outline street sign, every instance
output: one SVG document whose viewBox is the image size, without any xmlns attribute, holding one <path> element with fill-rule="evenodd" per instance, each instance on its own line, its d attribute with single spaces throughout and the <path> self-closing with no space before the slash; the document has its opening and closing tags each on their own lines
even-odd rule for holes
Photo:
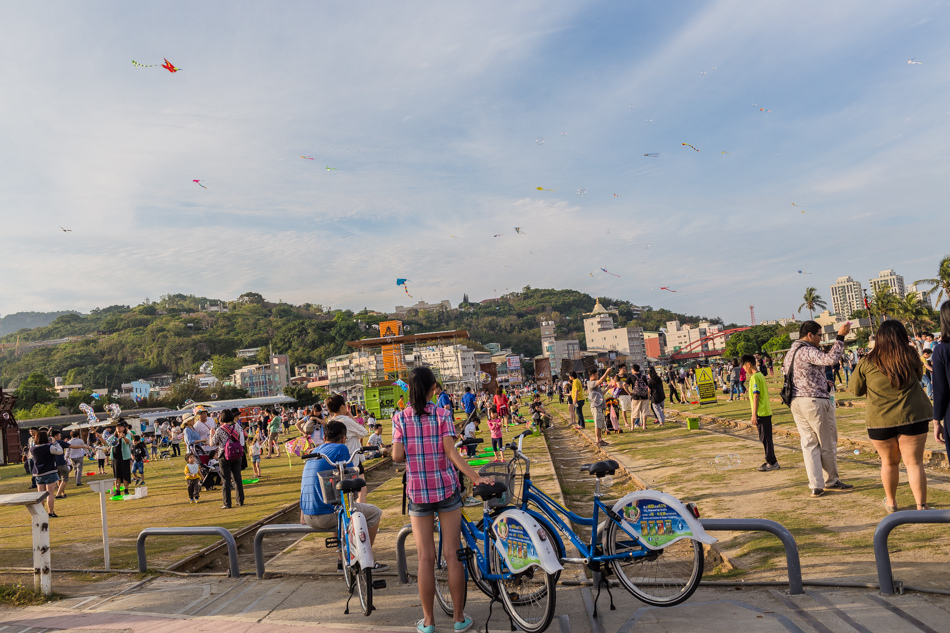
<svg viewBox="0 0 950 633">
<path fill-rule="evenodd" d="M 695 371 L 698 394 L 699 394 L 699 404 L 715 404 L 717 401 L 717 396 L 716 383 L 714 378 L 712 369 L 705 367 L 698 367 Z"/>
</svg>

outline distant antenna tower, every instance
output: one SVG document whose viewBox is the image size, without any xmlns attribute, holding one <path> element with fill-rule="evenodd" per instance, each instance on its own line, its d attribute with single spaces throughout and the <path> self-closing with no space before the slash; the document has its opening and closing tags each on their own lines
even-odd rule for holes
<svg viewBox="0 0 950 633">
<path fill-rule="evenodd" d="M 754 326 L 756 325 L 756 321 L 754 309 L 754 305 L 750 304 L 749 309 L 750 309 L 751 321 L 751 325 Z"/>
</svg>

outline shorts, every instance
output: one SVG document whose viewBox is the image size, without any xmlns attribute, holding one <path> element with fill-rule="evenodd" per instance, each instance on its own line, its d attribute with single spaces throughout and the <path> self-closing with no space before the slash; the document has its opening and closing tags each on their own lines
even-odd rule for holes
<svg viewBox="0 0 950 633">
<path fill-rule="evenodd" d="M 492 442 L 492 450 L 502 450 L 504 443 L 503 438 L 495 438 L 491 438 Z"/>
<path fill-rule="evenodd" d="M 895 427 L 879 428 L 867 428 L 869 438 L 873 440 L 884 441 L 896 438 L 901 435 L 906 436 L 914 436 L 928 433 L 930 426 L 930 419 L 922 421 Z"/>
<path fill-rule="evenodd" d="M 620 408 L 622 412 L 630 412 L 631 408 L 631 402 L 632 398 L 628 395 L 620 395 L 619 400 Z"/>
<path fill-rule="evenodd" d="M 50 473 L 43 475 L 35 477 L 37 485 L 48 485 L 56 483 L 60 481 L 60 477 L 58 473 Z"/>
<path fill-rule="evenodd" d="M 597 429 L 606 430 L 606 418 L 605 411 L 601 409 L 597 408 L 592 408 L 592 415 L 595 426 Z"/>
<path fill-rule="evenodd" d="M 67 465 L 62 465 L 57 467 L 57 473 L 60 480 L 64 480 L 68 479 L 69 474 L 70 470 L 68 463 Z"/>
<path fill-rule="evenodd" d="M 144 475 L 144 462 L 137 461 L 133 462 L 131 472 L 134 473 L 140 473 Z"/>
<path fill-rule="evenodd" d="M 411 516 L 423 517 L 432 515 L 433 513 L 450 512 L 462 508 L 462 499 L 460 494 L 457 489 L 447 498 L 437 502 L 431 503 L 418 503 L 408 500 L 408 514 Z"/>
<path fill-rule="evenodd" d="M 252 463 L 260 463 L 261 459 L 261 456 L 259 455 L 254 455 L 256 456 L 252 456 Z"/>
</svg>

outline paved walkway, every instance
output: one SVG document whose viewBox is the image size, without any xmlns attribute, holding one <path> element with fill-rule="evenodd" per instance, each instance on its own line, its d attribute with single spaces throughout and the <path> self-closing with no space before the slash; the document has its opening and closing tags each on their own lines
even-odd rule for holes
<svg viewBox="0 0 950 633">
<path fill-rule="evenodd" d="M 258 580 L 254 578 L 174 578 L 159 578 L 116 595 L 75 597 L 52 605 L 0 611 L 0 633 L 38 633 L 42 631 L 79 630 L 88 632 L 193 633 L 299 633 L 355 631 L 410 632 L 421 615 L 416 584 L 399 585 L 394 577 L 388 577 L 389 587 L 374 594 L 378 609 L 368 619 L 359 612 L 355 598 L 350 615 L 344 615 L 345 592 L 341 580 L 292 577 Z M 617 587 L 613 591 L 617 609 L 611 612 L 606 594 L 601 596 L 597 618 L 593 617 L 593 596 L 589 587 L 561 586 L 557 593 L 557 616 L 548 630 L 557 633 L 633 633 L 649 631 L 729 633 L 746 632 L 807 633 L 934 633 L 947 631 L 950 620 L 950 597 L 916 594 L 884 597 L 872 591 L 824 588 L 793 597 L 783 590 L 758 587 L 702 587 L 684 604 L 669 608 L 652 608 L 641 603 Z M 489 600 L 470 585 L 467 612 L 475 619 L 477 631 L 485 631 Z M 496 604 L 490 623 L 492 631 L 508 631 L 508 624 L 501 608 Z M 451 631 L 449 620 L 436 606 L 438 632 Z M 572 569 L 565 577 L 576 577 Z"/>
</svg>

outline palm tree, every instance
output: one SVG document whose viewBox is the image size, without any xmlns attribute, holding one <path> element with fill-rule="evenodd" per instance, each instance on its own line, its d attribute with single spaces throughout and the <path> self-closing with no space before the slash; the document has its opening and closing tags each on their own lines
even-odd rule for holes
<svg viewBox="0 0 950 633">
<path fill-rule="evenodd" d="M 881 320 L 887 320 L 889 314 L 896 314 L 901 299 L 891 291 L 891 287 L 884 285 L 880 285 L 875 288 L 871 301 L 870 299 L 871 310 L 877 313 Z"/>
<path fill-rule="evenodd" d="M 896 316 L 907 325 L 910 327 L 915 338 L 917 334 L 917 327 L 923 327 L 932 321 L 931 309 L 922 301 L 917 293 L 911 292 L 906 295 L 903 299 L 898 299 L 893 309 Z"/>
<path fill-rule="evenodd" d="M 932 286 L 930 290 L 924 291 L 928 295 L 937 290 L 935 305 L 939 307 L 942 298 L 950 299 L 950 255 L 946 255 L 941 259 L 936 278 L 922 279 L 914 282 L 914 284 L 929 284 Z"/>
<path fill-rule="evenodd" d="M 824 309 L 828 306 L 817 293 L 817 289 L 814 287 L 807 287 L 803 298 L 804 302 L 799 306 L 798 311 L 799 313 L 804 308 L 808 309 L 810 313 L 810 317 L 813 321 L 813 313 L 816 308 Z"/>
</svg>

